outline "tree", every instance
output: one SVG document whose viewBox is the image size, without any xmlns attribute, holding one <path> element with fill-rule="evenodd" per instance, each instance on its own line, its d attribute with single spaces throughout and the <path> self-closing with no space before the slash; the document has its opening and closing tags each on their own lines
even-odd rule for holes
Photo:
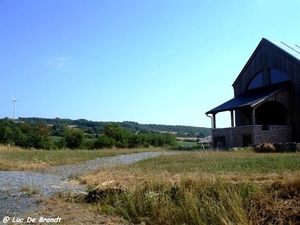
<svg viewBox="0 0 300 225">
<path fill-rule="evenodd" d="M 112 138 L 105 135 L 100 135 L 102 136 L 98 136 L 100 137 L 95 141 L 94 146 L 95 149 L 108 148 L 112 148 L 115 144 L 115 139 Z"/>
<path fill-rule="evenodd" d="M 104 128 L 104 135 L 115 140 L 115 143 L 116 147 L 122 148 L 126 148 L 129 147 L 129 143 L 130 139 L 133 134 L 129 131 L 126 129 L 121 127 L 119 124 L 115 123 L 108 123 Z"/>
<path fill-rule="evenodd" d="M 51 133 L 51 129 L 47 124 L 40 122 L 38 123 L 36 123 L 33 127 L 34 135 L 35 133 L 36 144 L 35 148 L 40 149 L 51 149 L 53 145 L 53 143 L 51 139 L 49 138 Z"/>
<path fill-rule="evenodd" d="M 0 120 L 0 143 L 2 144 L 6 144 L 15 145 L 16 139 L 16 138 L 19 134 L 21 132 L 17 123 L 16 123 L 12 120 L 8 118 L 6 118 Z"/>
<path fill-rule="evenodd" d="M 45 124 L 40 122 L 32 124 L 24 123 L 20 125 L 20 132 L 22 133 L 17 134 L 15 140 L 17 145 L 24 148 L 47 149 L 49 149 L 53 147 L 49 138 L 50 132 L 50 127 Z"/>
<path fill-rule="evenodd" d="M 122 133 L 121 129 L 122 129 L 120 125 L 116 123 L 108 123 L 104 128 L 104 135 L 108 137 L 112 138 L 116 140 L 119 140 L 121 137 L 121 131 Z"/>
<path fill-rule="evenodd" d="M 74 130 L 67 128 L 64 133 L 63 138 L 65 142 L 67 148 L 74 149 L 80 148 L 82 145 L 84 141 L 84 134 L 82 130 L 76 129 Z"/>
</svg>

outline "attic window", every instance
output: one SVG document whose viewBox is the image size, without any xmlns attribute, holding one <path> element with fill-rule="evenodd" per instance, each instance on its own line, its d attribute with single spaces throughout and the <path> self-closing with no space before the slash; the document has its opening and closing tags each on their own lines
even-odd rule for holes
<svg viewBox="0 0 300 225">
<path fill-rule="evenodd" d="M 289 79 L 287 75 L 281 71 L 276 69 L 270 69 L 271 84 L 279 83 L 281 82 L 288 81 Z"/>
<path fill-rule="evenodd" d="M 247 90 L 248 88 L 248 90 L 258 88 L 263 86 L 263 73 L 262 71 L 260 72 L 253 78 L 248 86 Z"/>
</svg>

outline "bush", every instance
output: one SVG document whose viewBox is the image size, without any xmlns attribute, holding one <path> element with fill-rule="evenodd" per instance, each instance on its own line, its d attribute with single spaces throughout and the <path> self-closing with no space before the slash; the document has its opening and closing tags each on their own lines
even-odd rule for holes
<svg viewBox="0 0 300 225">
<path fill-rule="evenodd" d="M 299 151 L 300 147 L 298 143 L 293 142 L 285 143 L 278 143 L 272 144 L 268 142 L 264 142 L 264 143 L 257 145 L 254 147 L 254 151 L 260 153 L 264 153 L 281 152 L 294 152 Z"/>
<path fill-rule="evenodd" d="M 99 136 L 99 137 L 94 143 L 94 148 L 97 149 L 106 148 L 110 148 L 114 146 L 115 144 L 115 140 L 112 138 L 105 135 L 101 135 L 103 136 Z"/>
<path fill-rule="evenodd" d="M 274 144 L 276 151 L 277 152 L 294 152 L 299 151 L 299 144 L 294 142 L 290 142 L 288 143 L 278 143 Z"/>
<path fill-rule="evenodd" d="M 276 149 L 275 149 L 274 145 L 268 142 L 264 142 L 261 144 L 257 145 L 254 147 L 254 151 L 260 153 L 275 152 Z"/>
</svg>

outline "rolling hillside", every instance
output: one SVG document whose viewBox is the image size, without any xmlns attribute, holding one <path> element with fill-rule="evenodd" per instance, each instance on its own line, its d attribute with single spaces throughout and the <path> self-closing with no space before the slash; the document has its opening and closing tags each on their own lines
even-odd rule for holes
<svg viewBox="0 0 300 225">
<path fill-rule="evenodd" d="M 151 132 L 169 132 L 174 134 L 180 137 L 205 137 L 211 134 L 211 128 L 189 126 L 173 125 L 149 124 L 140 124 L 136 122 L 128 121 L 124 121 L 122 122 L 117 122 L 123 127 L 134 132 L 142 132 L 146 133 Z M 100 133 L 104 127 L 108 122 L 104 122 L 92 121 L 84 119 L 73 120 L 69 119 L 56 118 L 52 119 L 48 118 L 28 117 L 20 117 L 19 120 L 30 123 L 41 122 L 58 127 L 64 126 L 68 126 L 77 127 L 83 129 L 86 133 L 95 134 Z"/>
</svg>

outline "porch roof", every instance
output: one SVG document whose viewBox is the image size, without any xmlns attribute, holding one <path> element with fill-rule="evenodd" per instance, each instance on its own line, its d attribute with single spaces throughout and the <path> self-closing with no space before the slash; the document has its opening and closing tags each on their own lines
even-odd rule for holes
<svg viewBox="0 0 300 225">
<path fill-rule="evenodd" d="M 289 82 L 283 82 L 269 86 L 264 87 L 250 90 L 240 95 L 235 97 L 224 103 L 212 109 L 205 113 L 206 114 L 215 114 L 219 112 L 226 111 L 234 110 L 239 108 L 248 107 L 252 107 L 261 102 L 274 95 L 283 89 L 287 86 Z"/>
</svg>

